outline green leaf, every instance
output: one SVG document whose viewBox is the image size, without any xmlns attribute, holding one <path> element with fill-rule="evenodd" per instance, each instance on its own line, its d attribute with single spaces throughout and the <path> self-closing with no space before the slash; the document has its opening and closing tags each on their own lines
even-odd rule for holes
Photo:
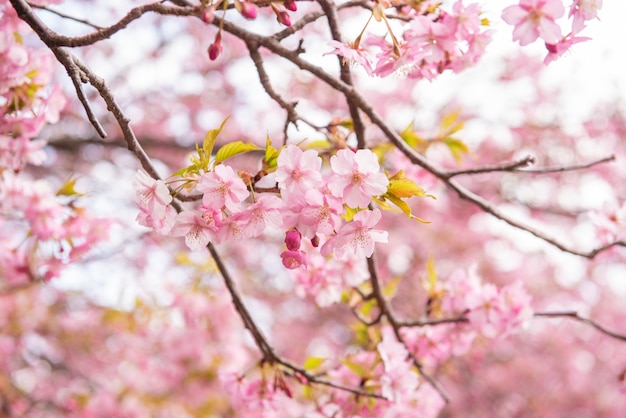
<svg viewBox="0 0 626 418">
<path fill-rule="evenodd" d="M 305 361 L 303 366 L 306 371 L 312 371 L 318 369 L 326 360 L 326 358 L 314 357 L 310 357 L 305 360 Z"/>
<path fill-rule="evenodd" d="M 280 154 L 280 150 L 277 149 L 272 146 L 271 141 L 268 134 L 266 141 L 266 146 L 264 162 L 268 168 L 275 168 L 277 165 L 277 159 Z"/>
<path fill-rule="evenodd" d="M 354 216 L 360 210 L 353 208 L 352 208 L 344 204 L 345 211 L 344 215 L 340 216 L 347 222 L 351 222 L 353 220 Z"/>
<path fill-rule="evenodd" d="M 306 143 L 306 149 L 321 149 L 326 150 L 332 148 L 332 144 L 326 139 L 321 139 L 312 141 Z"/>
<path fill-rule="evenodd" d="M 352 131 L 354 130 L 354 127 L 353 120 L 349 118 L 339 122 L 337 125 L 348 129 Z"/>
<path fill-rule="evenodd" d="M 461 113 L 459 109 L 444 116 L 440 124 L 441 130 L 447 136 L 457 132 L 463 128 L 464 123 L 461 119 L 459 122 L 459 117 Z"/>
<path fill-rule="evenodd" d="M 424 190 L 420 187 L 412 180 L 405 175 L 404 171 L 401 170 L 389 178 L 389 183 L 387 193 L 388 193 L 398 198 L 407 198 L 415 196 L 422 196 L 420 197 L 428 196 Z"/>
<path fill-rule="evenodd" d="M 466 154 L 469 153 L 469 149 L 465 143 L 460 140 L 451 137 L 447 137 L 443 139 L 443 143 L 447 146 L 457 162 L 461 160 L 462 154 Z"/>
<path fill-rule="evenodd" d="M 427 290 L 433 290 L 436 288 L 437 282 L 437 274 L 435 268 L 434 258 L 431 255 L 426 265 L 427 276 L 428 276 L 427 280 L 428 286 L 427 285 Z"/>
<path fill-rule="evenodd" d="M 400 133 L 401 138 L 410 146 L 415 149 L 417 149 L 421 151 L 425 150 L 428 146 L 428 142 L 418 136 L 414 129 L 413 121 Z"/>
<path fill-rule="evenodd" d="M 412 214 L 410 207 L 406 202 L 399 198 L 387 192 L 382 198 L 374 198 L 378 205 L 384 210 L 390 210 L 396 212 L 400 211 L 407 215 L 409 219 L 418 221 L 425 224 L 430 224 L 430 222 L 422 219 Z M 395 205 L 395 207 L 386 202 L 386 199 Z M 431 195 L 427 195 L 429 196 L 435 198 Z"/>
<path fill-rule="evenodd" d="M 58 190 L 56 194 L 58 196 L 82 196 L 82 194 L 78 193 L 75 189 L 76 181 L 77 183 L 77 178 L 69 178 Z"/>
<path fill-rule="evenodd" d="M 363 378 L 366 374 L 366 370 L 364 366 L 355 362 L 348 360 L 342 360 L 343 365 L 345 366 L 353 373 L 357 376 Z"/>
<path fill-rule="evenodd" d="M 383 291 L 383 295 L 390 301 L 397 292 L 397 289 L 400 282 L 402 278 L 401 276 L 396 276 L 388 283 L 384 286 Z"/>
<path fill-rule="evenodd" d="M 368 317 L 371 312 L 373 308 L 377 306 L 377 301 L 374 299 L 370 299 L 362 304 L 360 308 L 360 313 L 364 316 Z"/>
<path fill-rule="evenodd" d="M 228 116 L 222 123 L 218 129 L 209 130 L 205 136 L 203 143 L 202 151 L 206 157 L 210 158 L 217 137 L 222 130 L 229 118 Z"/>
<path fill-rule="evenodd" d="M 215 164 L 218 164 L 234 156 L 244 153 L 255 151 L 263 150 L 263 149 L 254 144 L 249 142 L 236 141 L 227 144 L 221 147 L 217 152 L 215 158 Z"/>
</svg>

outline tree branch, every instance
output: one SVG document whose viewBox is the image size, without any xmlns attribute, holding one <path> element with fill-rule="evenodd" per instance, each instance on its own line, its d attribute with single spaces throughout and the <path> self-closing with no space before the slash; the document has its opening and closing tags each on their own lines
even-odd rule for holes
<svg viewBox="0 0 626 418">
<path fill-rule="evenodd" d="M 382 313 L 387 319 L 392 328 L 397 339 L 408 351 L 414 365 L 425 379 L 440 395 L 446 403 L 449 403 L 449 398 L 443 390 L 435 380 L 435 379 L 425 372 L 413 352 L 409 349 L 400 332 L 401 322 L 397 320 L 392 311 L 391 307 L 387 302 L 382 291 L 378 277 L 374 259 L 374 255 L 367 258 L 368 269 L 370 276 L 370 280 L 372 284 L 372 291 Z"/>
<path fill-rule="evenodd" d="M 536 317 L 553 318 L 567 318 L 575 320 L 589 325 L 604 334 L 620 341 L 626 341 L 626 334 L 620 334 L 609 330 L 603 326 L 588 318 L 583 317 L 579 315 L 577 311 L 563 311 L 561 312 L 537 312 L 533 315 Z"/>
</svg>

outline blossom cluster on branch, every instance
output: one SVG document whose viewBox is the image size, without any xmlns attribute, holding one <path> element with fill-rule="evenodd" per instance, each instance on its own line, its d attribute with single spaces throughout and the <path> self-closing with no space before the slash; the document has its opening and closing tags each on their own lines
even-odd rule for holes
<svg viewBox="0 0 626 418">
<path fill-rule="evenodd" d="M 626 157 L 620 138 L 626 130 L 618 115 L 584 122 L 578 132 L 535 112 L 553 105 L 554 91 L 546 93 L 538 81 L 540 69 L 524 56 L 501 71 L 496 88 L 522 81 L 535 97 L 521 112 L 521 125 L 494 129 L 456 101 L 435 111 L 433 127 L 419 117 L 399 129 L 397 121 L 409 107 L 421 112 L 410 92 L 417 83 L 436 83 L 446 72 L 455 77 L 480 64 L 496 31 L 495 18 L 509 25 L 514 43 L 545 42 L 548 64 L 582 41 L 585 27 L 598 18 L 602 0 L 516 0 L 500 6 L 494 16 L 483 11 L 489 5 L 468 1 L 271 1 L 173 0 L 125 6 L 94 3 L 106 18 L 90 12 L 80 17 L 82 2 L 0 0 L 0 353 L 0 416 L 142 417 L 434 417 L 442 415 L 493 416 L 575 416 L 583 411 L 617 417 L 625 405 L 625 335 L 613 329 L 621 325 L 618 275 L 624 271 L 624 197 L 616 191 L 626 172 L 612 161 Z M 73 176 L 54 191 L 53 177 L 66 168 L 102 179 L 112 191 L 128 191 L 119 207 L 133 200 L 142 235 L 110 253 L 95 254 L 112 283 L 119 266 L 136 276 L 137 293 L 104 307 L 83 295 L 38 285 L 61 275 L 107 237 L 111 221 L 94 218 L 87 208 L 91 196 L 78 194 Z M 572 206 L 571 190 L 593 189 L 601 184 L 614 201 L 604 206 Z M 63 67 L 74 91 L 60 92 L 53 71 Z M 484 136 L 476 144 L 465 140 L 465 127 L 473 124 Z M 115 76 L 102 77 L 94 70 L 104 61 Z M 54 159 L 46 163 L 44 134 L 49 138 Z M 87 30 L 64 34 L 69 20 Z M 189 138 L 196 144 L 184 167 L 180 157 L 191 149 Z M 356 27 L 357 36 L 347 42 L 344 36 Z M 45 133 L 44 124 L 60 129 Z"/>
</svg>

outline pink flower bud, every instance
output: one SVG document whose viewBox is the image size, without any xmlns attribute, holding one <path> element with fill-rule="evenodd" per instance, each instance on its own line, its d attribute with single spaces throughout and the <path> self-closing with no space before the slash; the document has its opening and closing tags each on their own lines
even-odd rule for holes
<svg viewBox="0 0 626 418">
<path fill-rule="evenodd" d="M 301 235 L 299 231 L 295 230 L 291 230 L 286 233 L 285 239 L 285 243 L 288 249 L 289 250 L 293 251 L 297 251 L 300 247 L 301 243 Z"/>
<path fill-rule="evenodd" d="M 241 8 L 240 12 L 242 16 L 246 18 L 251 20 L 256 18 L 257 16 L 257 10 L 256 6 L 248 2 L 241 2 Z"/>
<path fill-rule="evenodd" d="M 282 262 L 284 266 L 288 269 L 295 269 L 299 267 L 307 265 L 306 260 L 306 254 L 302 251 L 296 251 L 286 250 L 281 253 Z"/>
<path fill-rule="evenodd" d="M 215 39 L 214 43 L 211 44 L 208 49 L 208 52 L 210 60 L 216 60 L 217 58 L 221 53 L 223 48 L 222 49 L 221 38 L 221 33 L 218 33 Z"/>
<path fill-rule="evenodd" d="M 297 5 L 295 0 L 289 0 L 284 2 L 284 6 L 286 9 L 294 12 L 297 11 Z"/>
<path fill-rule="evenodd" d="M 207 24 L 211 24 L 214 20 L 214 11 L 215 11 L 213 7 L 207 7 L 202 11 L 201 18 L 202 21 Z"/>
<path fill-rule="evenodd" d="M 277 13 L 277 21 L 282 24 L 286 26 L 291 26 L 291 21 L 290 17 L 288 13 L 284 11 L 282 11 Z"/>
</svg>

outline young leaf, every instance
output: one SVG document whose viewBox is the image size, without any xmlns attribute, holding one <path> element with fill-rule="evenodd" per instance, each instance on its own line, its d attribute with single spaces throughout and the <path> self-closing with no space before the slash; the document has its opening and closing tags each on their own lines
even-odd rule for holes
<svg viewBox="0 0 626 418">
<path fill-rule="evenodd" d="M 445 137 L 455 133 L 459 131 L 463 128 L 464 124 L 463 120 L 458 121 L 461 111 L 457 110 L 444 116 L 442 120 L 440 125 L 441 131 L 445 133 Z"/>
<path fill-rule="evenodd" d="M 222 130 L 229 118 L 228 116 L 222 123 L 218 129 L 209 130 L 205 136 L 202 149 L 203 153 L 209 160 L 217 137 Z"/>
<path fill-rule="evenodd" d="M 252 143 L 239 141 L 235 141 L 227 144 L 221 147 L 216 154 L 215 159 L 215 164 L 218 164 L 232 157 L 243 153 L 262 150 L 263 149 Z"/>
<path fill-rule="evenodd" d="M 405 172 L 401 170 L 389 178 L 389 183 L 387 193 L 388 193 L 398 198 L 407 198 L 415 196 L 421 196 L 419 197 L 430 196 L 412 180 L 405 176 Z"/>
<path fill-rule="evenodd" d="M 400 134 L 401 138 L 411 147 L 417 150 L 422 153 L 425 152 L 429 145 L 429 142 L 423 139 L 418 136 L 414 129 L 413 122 L 411 122 Z"/>
<path fill-rule="evenodd" d="M 56 194 L 58 196 L 81 196 L 83 195 L 75 190 L 75 186 L 77 181 L 77 178 L 69 178 L 59 189 Z"/>
<path fill-rule="evenodd" d="M 443 139 L 444 144 L 448 147 L 450 151 L 454 156 L 455 160 L 460 161 L 462 154 L 470 152 L 468 146 L 460 140 L 451 137 L 447 137 Z"/>
<path fill-rule="evenodd" d="M 277 159 L 281 151 L 272 146 L 269 136 L 267 136 L 266 141 L 266 148 L 265 152 L 264 163 L 267 168 L 275 168 L 277 165 Z"/>
<path fill-rule="evenodd" d="M 306 371 L 313 371 L 319 368 L 326 360 L 326 358 L 314 357 L 310 357 L 305 360 L 305 361 L 303 366 Z"/>
<path fill-rule="evenodd" d="M 343 365 L 345 366 L 353 373 L 357 376 L 363 378 L 366 374 L 366 370 L 364 366 L 355 362 L 348 360 L 342 360 Z"/>
</svg>

